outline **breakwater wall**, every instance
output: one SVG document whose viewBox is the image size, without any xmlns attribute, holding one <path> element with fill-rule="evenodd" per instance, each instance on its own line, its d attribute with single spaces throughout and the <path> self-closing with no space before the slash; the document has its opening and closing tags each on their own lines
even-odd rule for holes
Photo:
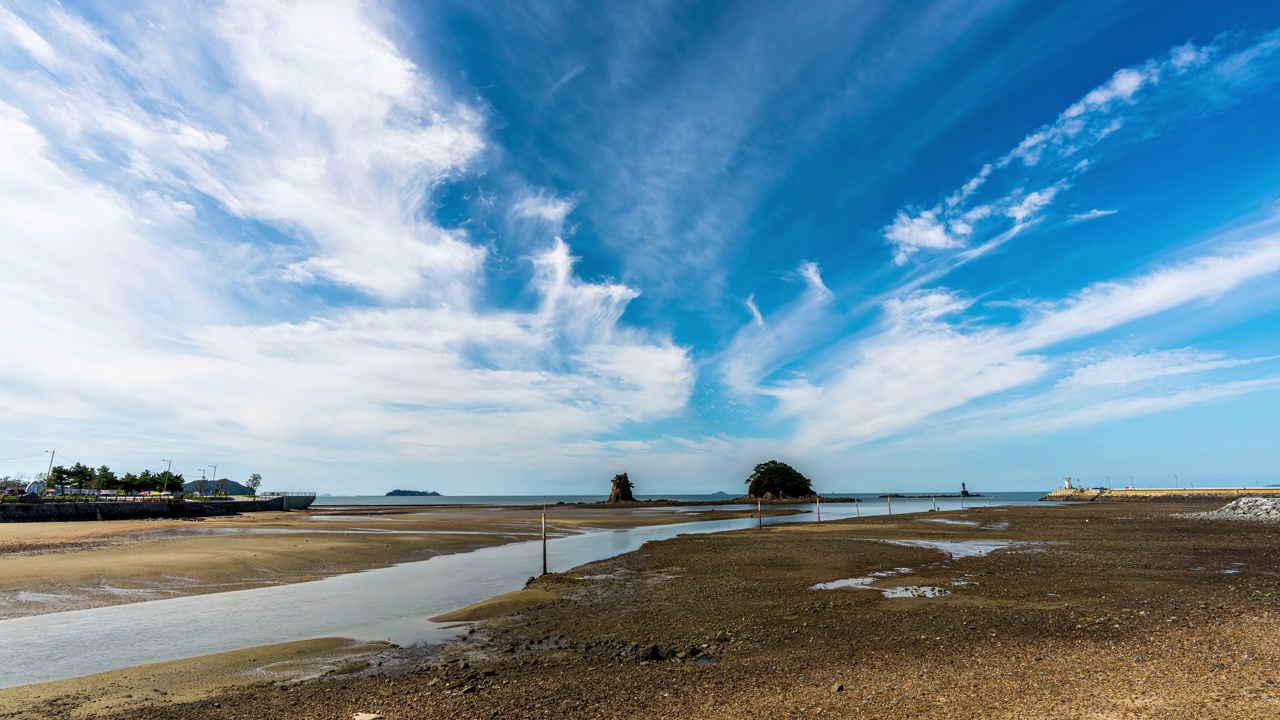
<svg viewBox="0 0 1280 720">
<path fill-rule="evenodd" d="M 1112 489 L 1057 489 L 1042 497 L 1042 501 L 1092 502 L 1096 501 L 1115 502 L 1184 501 L 1217 500 L 1231 500 L 1242 497 L 1269 497 L 1280 498 L 1280 487 L 1252 488 L 1152 488 L 1144 489 L 1134 488 Z"/>
<path fill-rule="evenodd" d="M 285 510 L 284 499 L 277 497 L 263 500 L 243 501 L 193 501 L 173 500 L 136 502 L 128 501 L 94 502 L 38 502 L 30 503 L 10 502 L 0 503 L 0 522 L 94 521 L 106 520 L 203 517 L 232 515 L 247 512 Z"/>
</svg>

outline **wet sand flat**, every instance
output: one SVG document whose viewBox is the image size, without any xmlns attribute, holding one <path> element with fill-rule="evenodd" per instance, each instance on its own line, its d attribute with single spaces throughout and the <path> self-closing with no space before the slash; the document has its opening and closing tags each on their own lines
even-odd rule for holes
<svg viewBox="0 0 1280 720">
<path fill-rule="evenodd" d="M 540 508 L 480 507 L 319 507 L 305 512 L 273 512 L 194 520 L 155 520 L 0 524 L 0 619 L 115 604 L 304 581 L 540 537 Z M 659 508 L 613 508 L 593 506 L 557 506 L 548 509 L 549 533 L 564 534 L 594 528 L 614 528 L 726 518 L 749 513 L 737 512 Z"/>
<path fill-rule="evenodd" d="M 268 685 L 275 687 L 321 676 L 338 676 L 365 670 L 375 663 L 388 646 L 383 643 L 363 643 L 341 639 L 321 639 L 310 641 L 278 644 L 184 660 L 144 665 L 62 681 L 0 690 L 0 717 L 17 720 L 69 717 L 86 717 L 123 713 L 145 718 L 147 708 L 160 704 L 191 702 L 224 693 L 235 688 Z"/>
<path fill-rule="evenodd" d="M 1280 529 L 1273 524 L 1187 518 L 1179 514 L 1212 505 L 1096 505 L 990 508 L 949 515 L 970 524 L 926 522 L 927 516 L 882 517 L 684 537 L 648 545 L 635 552 L 541 578 L 529 587 L 559 597 L 479 624 L 474 635 L 413 660 L 393 672 L 373 677 L 330 677 L 289 688 L 245 687 L 196 702 L 154 705 L 149 717 L 190 720 L 227 717 L 342 718 L 373 711 L 389 718 L 590 717 L 1121 718 L 1270 718 L 1280 714 Z M 914 585 L 943 588 L 939 597 L 886 597 L 881 589 Z M 868 586 L 815 591 L 815 585 L 887 572 Z M 949 552 L 966 540 L 987 543 L 983 552 Z"/>
</svg>

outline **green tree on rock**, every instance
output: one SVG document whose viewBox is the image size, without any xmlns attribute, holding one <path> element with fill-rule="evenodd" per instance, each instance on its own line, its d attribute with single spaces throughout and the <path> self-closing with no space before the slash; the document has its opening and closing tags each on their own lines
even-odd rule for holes
<svg viewBox="0 0 1280 720">
<path fill-rule="evenodd" d="M 249 494 L 256 496 L 257 490 L 261 487 L 262 481 L 262 476 L 257 473 L 253 473 L 244 483 L 245 487 L 249 489 Z"/>
<path fill-rule="evenodd" d="M 748 497 L 762 498 L 767 495 L 776 498 L 795 498 L 812 496 L 814 492 L 811 487 L 811 481 L 798 471 L 787 464 L 774 460 L 756 465 L 753 474 L 745 481 L 749 486 Z"/>
<path fill-rule="evenodd" d="M 614 476 L 612 482 L 612 487 L 608 502 L 629 502 L 634 501 L 633 491 L 634 485 L 629 479 L 627 473 L 622 473 Z"/>
</svg>

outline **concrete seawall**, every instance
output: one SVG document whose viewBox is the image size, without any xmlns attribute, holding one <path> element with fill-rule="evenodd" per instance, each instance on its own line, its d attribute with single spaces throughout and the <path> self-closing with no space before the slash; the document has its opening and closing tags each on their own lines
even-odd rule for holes
<svg viewBox="0 0 1280 720">
<path fill-rule="evenodd" d="M 243 512 L 278 511 L 286 509 L 283 498 L 277 497 L 263 500 L 243 501 L 189 501 L 175 500 L 135 502 L 129 501 L 94 502 L 49 502 L 25 503 L 7 502 L 0 504 L 0 522 L 85 521 L 135 519 L 200 517 L 238 514 Z"/>
<path fill-rule="evenodd" d="M 1135 488 L 1100 490 L 1092 489 L 1057 489 L 1042 497 L 1041 501 L 1061 501 L 1084 502 L 1101 501 L 1116 502 L 1230 500 L 1241 497 L 1273 497 L 1280 498 L 1280 487 L 1252 488 L 1167 488 L 1141 489 Z"/>
</svg>

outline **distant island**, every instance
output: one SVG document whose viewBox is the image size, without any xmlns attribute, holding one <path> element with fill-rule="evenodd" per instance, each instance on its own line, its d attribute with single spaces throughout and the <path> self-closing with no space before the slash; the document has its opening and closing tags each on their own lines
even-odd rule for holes
<svg viewBox="0 0 1280 720">
<path fill-rule="evenodd" d="M 708 495 L 715 497 L 731 497 L 728 493 L 721 491 L 717 491 Z"/>
<path fill-rule="evenodd" d="M 386 493 L 386 496 L 391 497 L 418 496 L 422 496 L 437 497 L 442 495 L 440 493 L 433 491 L 421 491 L 396 489 Z"/>
</svg>

